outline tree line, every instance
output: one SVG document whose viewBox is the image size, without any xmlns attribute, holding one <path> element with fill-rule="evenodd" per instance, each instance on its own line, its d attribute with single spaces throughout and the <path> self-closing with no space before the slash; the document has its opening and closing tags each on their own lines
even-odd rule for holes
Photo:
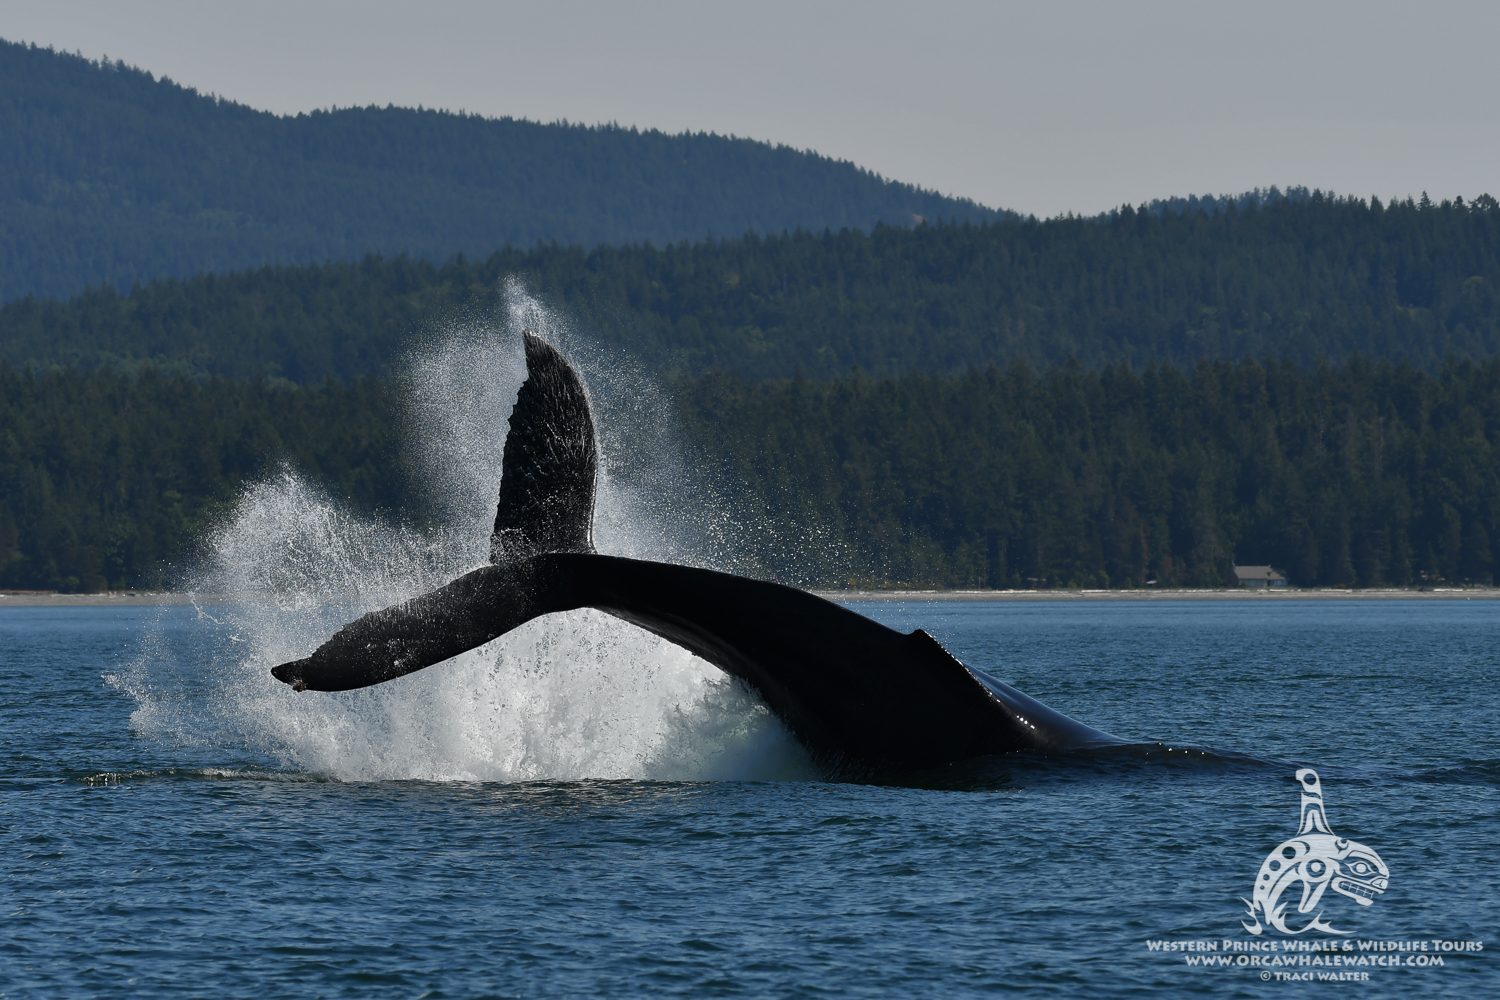
<svg viewBox="0 0 1500 1000">
<path fill-rule="evenodd" d="M 754 382 L 708 377 L 684 386 L 684 418 L 723 478 L 755 513 L 788 511 L 829 541 L 838 564 L 819 567 L 826 583 L 1001 588 L 1066 587 L 1219 586 L 1231 581 L 1233 564 L 1272 564 L 1299 585 L 1370 586 L 1494 580 L 1500 494 L 1500 361 L 1448 363 L 1432 374 L 1399 363 L 1362 361 L 1303 369 L 1284 362 L 1212 362 L 1186 369 L 1157 364 L 1138 371 L 1116 364 L 1094 372 L 1069 364 L 1039 371 L 1022 364 L 955 375 Z"/>
<path fill-rule="evenodd" d="M 94 592 L 135 586 L 170 587 L 193 554 L 195 541 L 248 480 L 269 475 L 283 462 L 308 471 L 336 496 L 349 497 L 367 509 L 400 510 L 410 492 L 402 481 L 393 393 L 385 384 L 370 380 L 302 387 L 267 382 L 188 377 L 147 368 L 132 372 L 24 371 L 0 365 L 0 587 Z"/>
<path fill-rule="evenodd" d="M 1059 365 L 1040 370 L 1023 363 L 953 374 L 749 380 L 723 372 L 678 379 L 671 388 L 685 445 L 740 523 L 780 526 L 773 538 L 746 532 L 739 562 L 769 576 L 821 586 L 1222 586 L 1234 563 L 1271 563 L 1299 584 L 1360 586 L 1495 582 L 1500 507 L 1500 360 L 1448 362 L 1429 372 L 1401 363 L 1359 360 L 1307 368 L 1279 361 L 1204 362 L 1191 368 Z M 402 404 L 391 383 L 369 378 L 301 385 L 158 370 L 30 370 L 0 365 L 0 587 L 79 590 L 170 585 L 192 557 L 194 541 L 248 481 L 288 463 L 359 509 L 422 523 L 435 509 L 400 461 Z"/>
<path fill-rule="evenodd" d="M 1074 361 L 1091 368 L 1275 357 L 1305 365 L 1363 357 L 1402 360 L 1431 371 L 1447 359 L 1500 355 L 1500 207 L 1492 200 L 1384 203 L 1302 193 L 1121 210 L 1104 217 L 787 234 L 661 247 L 541 247 L 436 263 L 409 256 L 158 281 L 124 294 L 102 287 L 63 302 L 29 298 L 0 307 L 0 361 L 90 367 L 154 363 L 195 373 L 312 383 L 386 374 L 404 351 L 453 322 L 504 314 L 503 285 L 513 276 L 544 301 L 563 306 L 577 327 L 664 373 L 689 376 L 720 369 L 748 378 L 837 377 L 856 367 L 873 374 L 944 373 L 1021 361 L 1040 367 Z"/>
</svg>

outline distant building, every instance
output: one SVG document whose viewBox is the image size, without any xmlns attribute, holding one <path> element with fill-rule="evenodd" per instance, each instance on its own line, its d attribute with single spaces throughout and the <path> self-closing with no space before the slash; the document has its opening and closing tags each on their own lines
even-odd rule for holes
<svg viewBox="0 0 1500 1000">
<path fill-rule="evenodd" d="M 1286 578 L 1269 565 L 1256 566 L 1252 565 L 1244 566 L 1236 565 L 1233 569 L 1238 586 L 1257 589 L 1274 588 L 1281 588 L 1287 586 Z"/>
</svg>

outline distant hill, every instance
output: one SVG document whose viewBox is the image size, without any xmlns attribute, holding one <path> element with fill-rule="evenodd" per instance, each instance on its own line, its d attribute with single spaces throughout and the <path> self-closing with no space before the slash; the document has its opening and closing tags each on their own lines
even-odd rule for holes
<svg viewBox="0 0 1500 1000">
<path fill-rule="evenodd" d="M 280 268 L 151 284 L 128 296 L 97 290 L 65 303 L 20 300 L 0 308 L 0 362 L 106 368 L 150 362 L 230 377 L 278 377 L 301 383 L 381 374 L 407 345 L 460 315 L 500 315 L 500 285 L 511 275 L 576 320 L 580 331 L 634 355 L 656 372 L 695 373 L 717 368 L 750 377 L 843 375 L 856 365 L 869 373 L 944 372 L 1007 362 L 1151 365 L 1247 358 L 1285 359 L 1304 366 L 1359 357 L 1403 361 L 1431 371 L 1452 359 L 1500 356 L 1500 207 L 1486 195 L 1467 203 L 1368 203 L 1314 194 L 1303 200 L 1229 202 L 1209 212 L 1124 210 L 1105 217 L 755 237 L 668 247 L 537 248 L 441 265 L 405 258 Z"/>
<path fill-rule="evenodd" d="M 662 243 L 797 229 L 866 229 L 878 223 L 908 226 L 919 220 L 987 220 L 1003 213 L 881 178 L 852 164 L 781 146 L 708 134 L 673 135 L 613 126 L 586 127 L 398 108 L 345 109 L 284 118 L 203 94 L 136 69 L 0 40 L 0 302 L 26 296 L 62 297 L 104 283 L 121 290 L 148 280 L 280 263 L 322 262 L 379 253 L 442 260 L 457 252 L 484 255 L 506 246 Z"/>
</svg>

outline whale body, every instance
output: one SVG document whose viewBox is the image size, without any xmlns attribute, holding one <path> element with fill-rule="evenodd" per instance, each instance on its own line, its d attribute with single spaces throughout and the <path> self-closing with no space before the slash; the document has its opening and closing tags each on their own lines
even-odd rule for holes
<svg viewBox="0 0 1500 1000">
<path fill-rule="evenodd" d="M 584 384 L 562 355 L 532 333 L 524 334 L 528 375 L 509 420 L 490 563 L 424 595 L 364 616 L 347 625 L 307 657 L 273 667 L 273 676 L 298 690 L 339 691 L 374 685 L 431 666 L 499 637 L 536 616 L 591 607 L 676 643 L 750 686 L 830 772 L 892 768 L 923 768 L 1021 750 L 1060 751 L 1122 744 L 1117 738 L 1082 724 L 957 659 L 924 631 L 899 632 L 825 599 L 792 587 L 706 569 L 597 554 L 591 541 L 598 454 Z"/>
</svg>

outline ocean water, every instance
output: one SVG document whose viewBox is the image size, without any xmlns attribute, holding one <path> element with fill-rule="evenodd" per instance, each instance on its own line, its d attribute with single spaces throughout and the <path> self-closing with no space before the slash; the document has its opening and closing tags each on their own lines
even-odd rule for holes
<svg viewBox="0 0 1500 1000">
<path fill-rule="evenodd" d="M 1413 991 L 1500 995 L 1488 939 L 1500 916 L 1500 874 L 1492 861 L 1500 828 L 1500 603 L 1479 601 L 975 602 L 859 603 L 859 610 L 905 630 L 922 626 L 964 660 L 1133 745 L 1084 755 L 1005 757 L 851 784 L 826 780 L 757 697 L 678 648 L 592 611 L 547 617 L 444 664 L 362 692 L 297 694 L 270 678 L 270 666 L 311 652 L 342 622 L 441 584 L 487 559 L 506 418 L 522 376 L 518 330 L 529 326 L 563 348 L 585 377 L 599 435 L 601 480 L 594 529 L 599 551 L 737 570 L 748 552 L 838 559 L 811 531 L 746 515 L 704 483 L 662 416 L 671 407 L 629 360 L 602 354 L 570 322 L 509 284 L 505 316 L 452 325 L 406 364 L 410 458 L 438 514 L 421 529 L 352 511 L 289 467 L 253 484 L 204 536 L 184 586 L 209 598 L 182 607 L 0 608 L 0 996 L 630 997 L 975 995 L 1000 992 L 1259 996 L 1335 988 L 1384 997 Z M 1261 863 L 1299 828 L 1298 768 L 1318 771 L 1333 831 L 1377 851 L 1390 887 L 1367 907 L 1332 891 L 1310 915 L 1349 934 L 1251 935 L 1242 922 Z M 1335 984 L 1277 978 L 1330 973 L 1369 977 Z M 1290 950 L 1333 941 L 1334 953 Z"/>
<path fill-rule="evenodd" d="M 303 590 L 279 580 L 275 600 L 160 608 L 0 608 L 0 996 L 891 996 L 1008 993 L 1115 995 L 1500 995 L 1493 936 L 1500 918 L 1500 871 L 1493 862 L 1500 828 L 1500 603 L 1482 601 L 866 602 L 856 609 L 901 628 L 926 627 L 958 656 L 1064 711 L 1140 745 L 1120 751 L 1056 757 L 1014 756 L 857 784 L 824 781 L 755 698 L 684 654 L 596 615 L 559 616 L 455 661 L 361 693 L 297 696 L 264 673 L 284 650 L 315 643 L 339 612 L 293 598 Z M 1260 863 L 1298 828 L 1297 767 L 1318 770 L 1333 831 L 1375 849 L 1390 871 L 1389 888 L 1367 907 L 1330 891 L 1320 912 L 1348 936 L 1249 934 L 1241 922 Z M 1336 983 L 1272 977 L 1336 972 L 1369 978 Z"/>
</svg>

